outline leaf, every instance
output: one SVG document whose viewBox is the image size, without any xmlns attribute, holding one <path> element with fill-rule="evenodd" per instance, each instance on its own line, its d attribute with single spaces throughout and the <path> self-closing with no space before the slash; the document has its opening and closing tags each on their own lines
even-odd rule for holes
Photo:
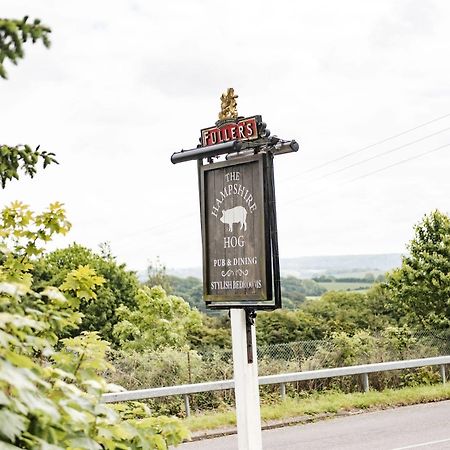
<svg viewBox="0 0 450 450">
<path fill-rule="evenodd" d="M 108 405 L 107 405 L 103 403 L 98 403 L 95 408 L 95 412 L 96 416 L 103 417 L 109 424 L 113 424 L 119 420 L 119 416 L 117 412 Z"/>
<path fill-rule="evenodd" d="M 64 283 L 59 287 L 63 291 L 74 291 L 77 298 L 88 300 L 97 298 L 94 290 L 96 287 L 101 285 L 106 281 L 102 276 L 97 276 L 94 270 L 87 265 L 85 266 L 80 265 L 77 269 L 73 270 L 68 274 Z"/>
<path fill-rule="evenodd" d="M 47 286 L 42 293 L 42 295 L 47 297 L 51 300 L 56 304 L 67 304 L 68 302 L 67 298 L 57 288 Z"/>
<path fill-rule="evenodd" d="M 125 441 L 130 441 L 135 437 L 137 436 L 138 432 L 131 424 L 127 422 L 123 422 L 123 423 L 115 425 L 113 428 L 114 436 L 119 439 Z"/>
<path fill-rule="evenodd" d="M 64 406 L 64 410 L 69 416 L 71 421 L 75 422 L 76 423 L 87 423 L 87 417 L 86 412 L 80 411 L 77 410 L 68 406 Z"/>
<path fill-rule="evenodd" d="M 39 450 L 65 450 L 64 447 L 59 446 L 57 445 L 51 444 L 41 439 L 37 438 L 37 442 L 39 442 L 40 446 Z"/>
<path fill-rule="evenodd" d="M 26 430 L 28 423 L 28 419 L 13 412 L 7 409 L 0 409 L 0 435 L 5 437 L 11 441 L 13 441 L 20 436 L 22 432 Z"/>
<path fill-rule="evenodd" d="M 18 368 L 10 364 L 9 362 L 0 360 L 0 380 L 4 381 L 13 386 L 17 390 L 22 389 L 32 391 L 38 388 L 32 383 L 37 380 L 37 376 L 33 374 L 30 370 L 22 368 Z"/>
<path fill-rule="evenodd" d="M 0 405 L 6 405 L 6 406 L 10 405 L 11 401 L 9 399 L 4 393 L 5 392 L 0 391 Z"/>
<path fill-rule="evenodd" d="M 36 365 L 32 359 L 27 356 L 10 351 L 6 351 L 8 352 L 5 352 L 5 359 L 6 359 L 11 363 L 18 367 L 20 367 L 30 369 L 36 367 Z"/>
<path fill-rule="evenodd" d="M 14 445 L 7 443 L 3 441 L 1 443 L 0 441 L 1 446 L 0 449 L 3 450 L 20 450 L 22 449 Z"/>
<path fill-rule="evenodd" d="M 23 403 L 26 404 L 30 411 L 33 411 L 33 413 L 39 412 L 47 416 L 53 421 L 56 422 L 60 419 L 60 415 L 58 411 L 57 406 L 51 401 L 41 396 L 37 396 L 35 392 L 31 393 L 26 390 L 18 390 L 18 396 Z"/>
<path fill-rule="evenodd" d="M 92 439 L 91 439 L 87 437 L 79 437 L 81 438 L 76 438 L 70 439 L 66 442 L 68 442 L 70 448 L 84 450 L 101 450 L 102 448 L 99 444 Z"/>
<path fill-rule="evenodd" d="M 22 295 L 26 294 L 28 290 L 22 284 L 18 283 L 4 282 L 0 282 L 0 292 L 2 292 L 11 295 L 11 296 Z"/>
</svg>

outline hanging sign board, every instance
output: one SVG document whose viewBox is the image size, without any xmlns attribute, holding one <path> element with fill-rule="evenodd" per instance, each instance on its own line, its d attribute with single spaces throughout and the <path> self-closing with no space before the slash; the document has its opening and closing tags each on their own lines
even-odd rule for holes
<svg viewBox="0 0 450 450">
<path fill-rule="evenodd" d="M 273 298 L 269 203 L 268 166 L 266 153 L 232 160 L 200 166 L 200 182 L 202 225 L 204 297 L 206 302 L 241 302 L 241 304 L 269 301 Z"/>
</svg>

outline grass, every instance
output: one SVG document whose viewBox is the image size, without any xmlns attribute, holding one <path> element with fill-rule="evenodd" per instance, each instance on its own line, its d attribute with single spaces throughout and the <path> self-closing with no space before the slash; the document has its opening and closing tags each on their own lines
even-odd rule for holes
<svg viewBox="0 0 450 450">
<path fill-rule="evenodd" d="M 291 419 L 296 417 L 305 416 L 315 417 L 326 413 L 339 413 L 357 410 L 382 409 L 398 406 L 403 406 L 445 400 L 450 399 L 450 384 L 438 384 L 425 386 L 409 387 L 395 390 L 389 389 L 382 391 L 370 391 L 366 393 L 356 393 L 346 394 L 338 392 L 314 393 L 305 398 L 287 398 L 274 404 L 262 405 L 261 410 L 262 421 Z M 212 430 L 223 427 L 235 425 L 236 421 L 234 411 L 229 410 L 220 412 L 193 415 L 183 420 L 185 424 L 192 432 L 203 430 Z"/>
</svg>

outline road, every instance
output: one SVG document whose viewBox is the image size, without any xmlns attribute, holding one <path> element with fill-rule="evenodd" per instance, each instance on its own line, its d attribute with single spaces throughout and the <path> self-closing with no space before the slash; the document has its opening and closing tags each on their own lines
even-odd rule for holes
<svg viewBox="0 0 450 450">
<path fill-rule="evenodd" d="M 410 406 L 337 418 L 308 424 L 263 431 L 263 450 L 398 450 L 415 449 L 424 450 L 428 449 L 437 450 L 450 449 L 450 401 Z M 181 445 L 176 449 L 185 450 L 228 450 L 237 449 L 237 435 L 188 443 Z"/>
</svg>

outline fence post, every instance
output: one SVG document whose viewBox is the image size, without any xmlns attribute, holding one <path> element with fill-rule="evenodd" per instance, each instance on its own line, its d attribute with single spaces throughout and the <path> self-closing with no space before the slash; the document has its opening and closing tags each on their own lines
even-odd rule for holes
<svg viewBox="0 0 450 450">
<path fill-rule="evenodd" d="M 286 384 L 284 383 L 280 383 L 280 391 L 281 399 L 284 400 L 285 400 L 286 396 Z"/>
<path fill-rule="evenodd" d="M 188 417 L 190 416 L 190 412 L 189 395 L 187 394 L 185 394 L 183 395 L 184 399 L 184 403 L 185 407 L 186 417 Z"/>
<path fill-rule="evenodd" d="M 192 372 L 191 365 L 190 350 L 188 350 L 187 354 L 188 372 L 188 380 L 189 384 L 192 384 Z"/>
<path fill-rule="evenodd" d="M 368 373 L 365 373 L 361 374 L 362 383 L 364 392 L 367 393 L 369 390 L 369 384 Z"/>
<path fill-rule="evenodd" d="M 443 364 L 441 365 L 440 366 L 440 373 L 443 385 L 444 384 L 446 383 L 446 376 L 445 365 Z"/>
</svg>

